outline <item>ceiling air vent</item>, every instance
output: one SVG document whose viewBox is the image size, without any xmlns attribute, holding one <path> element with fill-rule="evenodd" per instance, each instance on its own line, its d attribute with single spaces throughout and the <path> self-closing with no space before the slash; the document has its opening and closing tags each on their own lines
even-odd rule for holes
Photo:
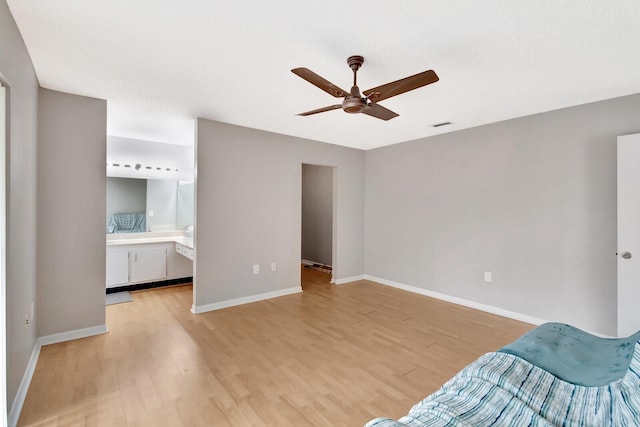
<svg viewBox="0 0 640 427">
<path fill-rule="evenodd" d="M 444 122 L 432 125 L 432 127 L 436 128 L 439 127 L 449 125 L 452 123 L 450 122 L 446 121 L 448 122 Z"/>
</svg>

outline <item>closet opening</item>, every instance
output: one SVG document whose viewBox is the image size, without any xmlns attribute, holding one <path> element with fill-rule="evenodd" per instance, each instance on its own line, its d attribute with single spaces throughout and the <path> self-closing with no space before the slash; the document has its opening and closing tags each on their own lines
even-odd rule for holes
<svg viewBox="0 0 640 427">
<path fill-rule="evenodd" d="M 334 282 L 336 264 L 335 235 L 336 229 L 335 225 L 336 213 L 336 180 L 337 168 L 330 166 L 302 164 L 302 186 L 301 257 L 302 271 L 306 273 L 301 281 L 303 288 L 308 287 L 310 281 L 319 284 L 328 284 Z"/>
</svg>

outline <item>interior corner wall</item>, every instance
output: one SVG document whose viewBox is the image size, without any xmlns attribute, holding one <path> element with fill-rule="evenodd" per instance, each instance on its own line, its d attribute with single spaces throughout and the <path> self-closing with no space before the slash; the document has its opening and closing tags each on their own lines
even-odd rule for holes
<svg viewBox="0 0 640 427">
<path fill-rule="evenodd" d="M 616 336 L 616 136 L 640 132 L 640 95 L 633 95 L 530 116 L 372 150 L 366 152 L 366 243 L 365 270 L 369 275 L 543 319 L 567 322 L 585 329 Z M 483 282 L 484 272 L 492 272 L 492 283 Z"/>
<path fill-rule="evenodd" d="M 333 167 L 304 164 L 302 168 L 302 259 L 328 265 L 332 265 L 333 184 Z"/>
<path fill-rule="evenodd" d="M 9 109 L 7 148 L 7 210 L 6 227 L 7 231 L 6 278 L 7 364 L 7 408 L 11 407 L 25 372 L 36 341 L 36 331 L 34 326 L 24 326 L 24 313 L 30 313 L 32 303 L 36 298 L 36 260 L 37 170 L 37 121 L 38 81 L 28 52 L 6 2 L 2 0 L 0 4 L 0 71 L 10 86 L 8 95 Z"/>
<path fill-rule="evenodd" d="M 44 89 L 40 89 L 38 116 L 39 129 L 38 148 L 38 215 L 37 222 L 38 244 L 37 261 L 38 281 L 37 310 L 37 336 L 44 336 L 98 326 L 105 325 L 105 259 L 106 255 L 105 234 L 106 210 L 106 101 Z"/>
<path fill-rule="evenodd" d="M 301 226 L 301 176 L 303 163 L 332 166 L 337 167 L 337 225 L 335 279 L 363 275 L 364 209 L 364 151 L 201 119 L 197 124 L 196 226 L 195 305 L 199 306 L 267 293 L 300 286 Z M 251 272 L 254 264 L 260 265 L 260 273 L 255 275 Z M 275 261 L 278 270 L 272 272 L 269 267 Z"/>
</svg>

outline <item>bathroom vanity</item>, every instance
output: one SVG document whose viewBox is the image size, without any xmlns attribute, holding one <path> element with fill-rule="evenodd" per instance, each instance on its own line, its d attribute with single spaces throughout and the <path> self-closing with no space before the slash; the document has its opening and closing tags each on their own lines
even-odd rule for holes
<svg viewBox="0 0 640 427">
<path fill-rule="evenodd" d="M 181 235 L 168 235 L 158 236 L 153 233 L 144 233 L 145 237 L 126 235 L 108 236 L 106 244 L 106 289 L 146 283 L 163 282 L 184 278 L 191 278 L 193 274 L 193 239 L 188 239 Z"/>
</svg>

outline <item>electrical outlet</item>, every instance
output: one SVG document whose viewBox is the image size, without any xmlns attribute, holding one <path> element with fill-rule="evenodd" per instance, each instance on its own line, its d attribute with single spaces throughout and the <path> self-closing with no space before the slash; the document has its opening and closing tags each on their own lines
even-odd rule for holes
<svg viewBox="0 0 640 427">
<path fill-rule="evenodd" d="M 492 280 L 492 273 L 490 272 L 484 272 L 484 281 L 487 282 L 491 282 Z"/>
<path fill-rule="evenodd" d="M 24 318 L 25 322 L 25 326 L 28 326 L 30 323 L 30 319 L 28 314 L 25 314 Z"/>
<path fill-rule="evenodd" d="M 254 274 L 259 274 L 259 265 L 257 264 L 255 265 L 253 265 L 253 274 L 256 275 Z"/>
<path fill-rule="evenodd" d="M 272 263 L 271 264 L 271 271 L 276 271 L 276 263 L 274 262 Z"/>
</svg>

